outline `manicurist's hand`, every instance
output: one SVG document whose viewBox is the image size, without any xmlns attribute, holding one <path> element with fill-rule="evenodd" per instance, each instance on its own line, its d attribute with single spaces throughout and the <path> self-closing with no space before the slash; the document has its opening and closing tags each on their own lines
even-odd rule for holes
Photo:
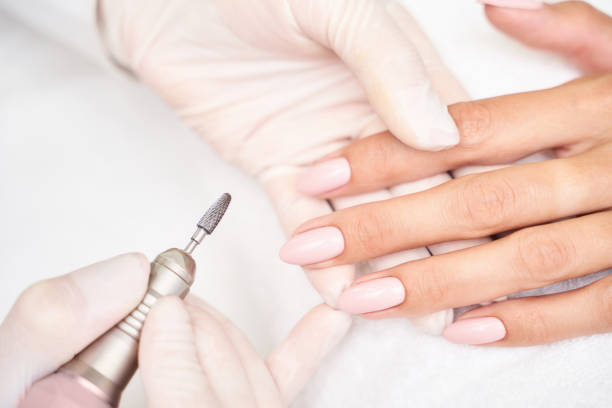
<svg viewBox="0 0 612 408">
<path fill-rule="evenodd" d="M 343 313 L 322 305 L 313 308 L 298 322 L 288 336 L 265 360 L 261 358 L 241 331 L 217 311 L 192 294 L 184 301 L 174 298 L 161 298 L 152 308 L 143 327 L 139 352 L 139 367 L 149 407 L 283 407 L 290 403 L 338 340 L 331 328 L 346 329 L 349 323 Z M 0 383 L 0 407 L 16 407 L 33 384 L 54 372 L 127 315 L 138 305 L 145 293 L 150 267 L 146 257 L 140 254 L 125 254 L 80 269 L 65 275 L 35 283 L 21 294 L 0 326 L 0 372 L 8 373 Z M 106 403 L 91 397 L 90 404 L 107 407 Z M 58 401 L 46 401 L 56 407 Z M 56 394 L 49 392 L 46 397 Z"/>
<path fill-rule="evenodd" d="M 128 314 L 138 305 L 145 293 L 150 268 L 146 257 L 140 254 L 128 254 L 118 256 L 55 278 L 34 283 L 20 295 L 0 326 L 0 372 L 4 373 L 0 382 L 0 407 L 16 407 L 20 399 L 32 384 L 55 371 Z"/>
<path fill-rule="evenodd" d="M 337 340 L 328 336 L 331 326 L 348 325 L 343 312 L 331 311 L 327 305 L 316 306 L 298 322 L 285 341 L 264 360 L 260 357 L 244 334 L 224 316 L 200 299 L 189 294 L 185 301 L 175 298 L 162 298 L 152 309 L 144 325 L 139 354 L 140 369 L 149 408 L 178 406 L 188 408 L 228 408 L 241 407 L 264 408 L 279 408 L 287 406 Z"/>
<path fill-rule="evenodd" d="M 407 263 L 360 278 L 338 298 L 340 309 L 372 319 L 418 315 L 447 308 L 481 303 L 527 289 L 532 289 L 612 267 L 612 73 L 612 41 L 612 19 L 581 2 L 572 2 L 518 9 L 486 6 L 488 17 L 495 25 L 528 44 L 559 51 L 593 74 L 551 89 L 456 104 L 448 108 L 462 135 L 459 147 L 431 154 L 410 149 L 386 132 L 356 142 L 326 159 L 343 163 L 351 175 L 335 185 L 325 181 L 325 159 L 302 177 L 300 184 L 319 197 L 327 198 L 373 190 L 467 165 L 508 163 L 538 151 L 553 148 L 559 158 L 460 178 L 423 192 L 346 209 L 304 223 L 281 251 L 282 259 L 314 269 L 357 262 L 409 248 L 518 230 L 502 239 L 471 248 Z M 462 343 L 511 346 L 543 343 L 571 337 L 612 331 L 612 277 L 606 277 L 581 289 L 554 295 L 510 300 L 471 310 L 444 331 L 449 340 Z M 326 186 L 317 192 L 316 185 Z"/>
</svg>

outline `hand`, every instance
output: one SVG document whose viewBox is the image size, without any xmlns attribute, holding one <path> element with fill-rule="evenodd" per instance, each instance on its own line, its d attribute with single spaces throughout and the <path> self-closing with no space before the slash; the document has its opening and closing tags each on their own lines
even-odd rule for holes
<svg viewBox="0 0 612 408">
<path fill-rule="evenodd" d="M 203 301 L 189 294 L 185 302 L 177 298 L 162 298 L 152 309 L 143 328 L 139 357 L 142 378 L 147 397 L 149 407 L 252 407 L 271 408 L 288 406 L 293 397 L 302 386 L 305 378 L 309 377 L 327 351 L 337 341 L 320 334 L 331 332 L 329 326 L 347 323 L 342 312 L 329 312 L 326 305 L 317 306 L 299 322 L 285 342 L 264 361 L 253 348 L 244 334 L 227 319 Z"/>
<path fill-rule="evenodd" d="M 100 11 L 103 36 L 110 52 L 116 60 L 162 96 L 186 122 L 227 159 L 237 164 L 263 184 L 277 209 L 285 231 L 290 232 L 307 219 L 330 213 L 335 209 L 373 199 L 363 196 L 333 202 L 305 197 L 295 189 L 295 179 L 305 166 L 354 140 L 388 129 L 405 143 L 421 149 L 441 149 L 455 144 L 459 136 L 446 108 L 448 101 L 465 98 L 463 90 L 448 74 L 427 39 L 406 11 L 393 1 L 365 0 L 268 0 L 255 2 L 244 0 L 129 0 L 100 0 Z M 324 271 L 307 271 L 308 277 L 327 303 L 335 307 L 338 295 L 354 280 L 355 266 L 346 265 Z M 393 263 L 429 256 L 426 247 L 378 260 L 374 270 Z M 421 321 L 431 332 L 439 332 L 452 318 L 451 310 Z M 386 190 L 376 197 L 391 198 L 394 193 Z"/>
<path fill-rule="evenodd" d="M 0 407 L 15 407 L 26 391 L 33 383 L 52 373 L 129 313 L 140 301 L 145 294 L 150 266 L 146 258 L 139 254 L 126 254 L 89 266 L 59 277 L 35 283 L 22 293 L 0 326 L 0 371 L 6 374 L 0 382 Z"/>
<path fill-rule="evenodd" d="M 541 163 L 532 163 L 457 179 L 427 191 L 339 211 L 304 223 L 282 251 L 285 261 L 320 268 L 352 263 L 405 249 L 458 239 L 481 237 L 517 229 L 521 230 L 496 241 L 460 251 L 408 263 L 362 277 L 339 297 L 340 309 L 374 319 L 424 314 L 451 307 L 475 304 L 509 294 L 583 276 L 612 266 L 612 192 L 612 74 L 602 74 L 582 78 L 552 89 L 458 104 L 448 107 L 461 132 L 460 146 L 440 153 L 419 152 L 403 145 L 386 132 L 356 142 L 329 157 L 346 160 L 350 168 L 350 181 L 318 196 L 325 198 L 360 192 L 420 178 L 465 165 L 507 163 L 543 149 L 556 149 L 559 158 Z M 612 277 L 607 277 L 581 289 L 547 296 L 510 300 L 471 310 L 444 331 L 447 339 L 472 344 L 493 343 L 506 346 L 535 344 L 612 330 Z M 529 10 L 509 10 L 486 7 L 492 22 L 531 44 L 546 46 L 572 56 L 580 65 L 595 71 L 612 71 L 612 19 L 581 3 L 571 2 Z M 323 241 L 334 250 L 312 252 Z M 303 177 L 319 176 L 316 167 Z"/>
<path fill-rule="evenodd" d="M 164 299 L 154 306 L 144 325 L 140 348 L 140 369 L 149 402 L 151 407 L 186 406 L 248 406 L 277 407 L 287 405 L 318 366 L 320 361 L 339 340 L 326 334 L 334 332 L 328 326 L 340 327 L 349 325 L 343 312 L 330 311 L 327 305 L 316 306 L 298 323 L 284 342 L 263 362 L 243 335 L 226 318 L 191 295 L 186 306 L 176 299 Z M 98 263 L 59 277 L 35 283 L 21 294 L 0 327 L 0 369 L 7 374 L 0 383 L 0 406 L 15 407 L 32 384 L 54 372 L 123 318 L 138 305 L 145 293 L 150 267 L 146 258 L 139 254 L 126 254 Z"/>
</svg>

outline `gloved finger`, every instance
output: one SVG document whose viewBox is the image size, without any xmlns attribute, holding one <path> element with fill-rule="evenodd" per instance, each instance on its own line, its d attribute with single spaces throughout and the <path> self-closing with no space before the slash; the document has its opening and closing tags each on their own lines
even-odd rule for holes
<svg viewBox="0 0 612 408">
<path fill-rule="evenodd" d="M 351 317 L 346 313 L 334 310 L 325 304 L 321 304 L 310 311 L 297 323 L 283 343 L 270 354 L 267 359 L 267 366 L 275 380 L 284 402 L 289 405 L 294 398 L 302 389 L 308 380 L 319 367 L 323 359 L 343 338 L 351 323 Z"/>
<path fill-rule="evenodd" d="M 190 293 L 185 299 L 186 303 L 192 307 L 200 308 L 210 315 L 219 323 L 234 346 L 245 370 L 246 375 L 253 389 L 256 406 L 269 408 L 282 407 L 284 406 L 280 399 L 276 384 L 271 377 L 267 367 L 262 359 L 242 331 L 237 328 L 231 321 L 203 300 Z"/>
<path fill-rule="evenodd" d="M 255 391 L 248 377 L 244 363 L 239 352 L 223 327 L 208 311 L 192 304 L 187 304 L 187 308 L 193 324 L 197 354 L 202 368 L 207 377 L 211 387 L 219 400 L 224 407 L 256 407 Z"/>
<path fill-rule="evenodd" d="M 414 45 L 395 24 L 387 7 L 393 7 L 393 1 L 318 0 L 309 2 L 290 0 L 289 4 L 298 25 L 308 36 L 324 46 L 333 50 L 347 65 L 361 83 L 374 109 L 394 135 L 408 145 L 422 150 L 438 150 L 454 146 L 459 141 L 457 130 L 444 105 L 438 97 L 431 84 L 421 59 Z"/>
<path fill-rule="evenodd" d="M 441 152 L 420 152 L 402 145 L 387 133 L 381 133 L 354 142 L 304 173 L 297 186 L 325 186 L 325 191 L 318 193 L 314 187 L 303 192 L 325 197 L 353 194 L 420 178 L 446 170 L 470 164 L 497 164 L 508 163 L 545 149 L 561 147 L 573 147 L 571 152 L 575 154 L 607 141 L 611 138 L 612 118 L 602 106 L 608 106 L 612 78 L 610 74 L 583 78 L 549 89 L 502 96 L 452 105 L 448 107 L 460 130 L 463 139 L 458 147 Z M 329 167 L 329 161 L 338 166 L 343 161 L 345 176 L 334 185 L 317 181 L 321 176 L 320 167 Z M 578 107 L 572 101 L 581 101 Z"/>
<path fill-rule="evenodd" d="M 216 397 L 200 364 L 197 350 L 194 330 L 191 318 L 182 301 L 174 296 L 159 299 L 150 311 L 143 327 L 139 350 L 139 361 L 140 371 L 147 399 L 147 406 L 153 408 L 164 408 L 174 406 L 192 408 L 203 407 L 222 407 Z"/>
<path fill-rule="evenodd" d="M 401 251 L 369 260 L 367 262 L 370 272 L 378 272 L 413 260 L 425 258 L 430 256 L 429 251 L 424 247 Z M 454 312 L 450 309 L 411 319 L 413 323 L 422 330 L 430 334 L 434 334 L 439 335 L 446 326 L 452 322 Z M 364 204 L 370 202 L 386 200 L 393 197 L 392 190 L 379 190 L 371 193 L 341 197 L 331 200 L 335 209 L 344 209 L 352 206 Z M 348 311 L 352 308 L 340 294 L 338 301 L 338 307 L 342 310 Z M 445 179 L 451 179 L 447 174 Z"/>
<path fill-rule="evenodd" d="M 448 105 L 464 101 L 468 101 L 470 97 L 459 81 L 454 76 L 442 60 L 435 47 L 416 21 L 401 3 L 396 1 L 387 6 L 389 14 L 392 17 L 396 24 L 415 46 L 424 64 L 428 76 L 436 93 L 444 104 Z"/>
<path fill-rule="evenodd" d="M 145 292 L 150 266 L 142 254 L 125 254 L 78 270 L 62 276 L 38 282 L 26 289 L 19 297 L 0 327 L 0 370 L 11 373 L 0 381 L 0 406 L 13 405 L 21 393 L 33 382 L 51 373 L 124 317 L 138 304 Z"/>
<path fill-rule="evenodd" d="M 608 276 L 583 288 L 559 294 L 509 300 L 473 310 L 465 314 L 456 322 L 445 330 L 444 336 L 452 342 L 466 344 L 490 344 L 496 346 L 527 346 L 546 343 L 574 337 L 612 332 L 612 276 Z"/>
<path fill-rule="evenodd" d="M 494 26 L 523 43 L 529 46 L 560 53 L 587 72 L 609 72 L 612 68 L 612 48 L 610 44 L 612 40 L 612 18 L 585 2 L 577 1 L 569 1 L 552 4 L 546 4 L 540 3 L 538 8 L 524 9 L 505 7 L 506 2 L 497 0 L 480 0 L 484 3 L 490 3 L 485 8 L 486 15 Z M 531 4 L 538 5 L 539 1 L 530 1 Z"/>
<path fill-rule="evenodd" d="M 309 219 L 314 217 L 331 214 L 333 210 L 327 201 L 306 196 L 297 192 L 295 187 L 297 177 L 301 170 L 295 167 L 288 167 L 266 177 L 262 182 L 275 207 L 285 233 L 289 235 L 297 226 Z M 355 265 L 342 265 L 335 267 L 317 270 L 304 269 L 307 277 L 326 303 L 334 307 L 341 292 L 352 283 L 355 275 Z M 328 251 L 336 250 L 333 246 L 322 245 L 321 250 Z"/>
</svg>

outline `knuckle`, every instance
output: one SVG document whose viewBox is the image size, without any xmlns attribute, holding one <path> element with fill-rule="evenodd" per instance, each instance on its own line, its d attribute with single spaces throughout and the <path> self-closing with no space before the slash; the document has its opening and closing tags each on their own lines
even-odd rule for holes
<svg viewBox="0 0 612 408">
<path fill-rule="evenodd" d="M 495 180 L 486 175 L 477 175 L 464 179 L 457 192 L 458 196 L 451 205 L 456 206 L 458 214 L 451 214 L 457 216 L 449 219 L 457 218 L 461 222 L 465 222 L 468 228 L 484 232 L 499 231 L 515 212 L 517 196 L 514 186 L 509 182 L 505 180 Z"/>
<path fill-rule="evenodd" d="M 450 288 L 444 274 L 436 264 L 435 262 L 425 261 L 423 269 L 411 274 L 409 283 L 405 285 L 406 291 L 406 298 L 415 313 L 427 313 L 439 310 L 445 307 L 448 301 Z"/>
<path fill-rule="evenodd" d="M 547 229 L 536 227 L 536 229 L 522 231 L 517 234 L 517 241 L 515 259 L 515 269 L 519 277 L 527 283 L 531 284 L 536 283 L 541 284 L 545 284 L 557 281 L 563 279 L 575 258 L 575 249 L 570 240 L 564 239 L 563 235 Z"/>
<path fill-rule="evenodd" d="M 366 210 L 356 218 L 351 227 L 350 235 L 354 241 L 351 246 L 356 247 L 356 251 L 366 254 L 381 254 L 385 252 L 385 242 L 387 238 L 387 217 L 382 212 L 370 210 Z"/>
<path fill-rule="evenodd" d="M 85 303 L 82 295 L 70 281 L 68 277 L 61 277 L 38 282 L 27 288 L 21 295 L 16 305 L 19 320 L 29 334 L 38 335 L 53 339 L 54 335 L 60 338 L 65 336 L 67 332 L 77 324 L 79 319 L 79 312 Z"/>
<path fill-rule="evenodd" d="M 460 146 L 465 147 L 472 147 L 481 144 L 491 137 L 493 131 L 491 111 L 487 103 L 480 101 L 473 101 L 471 102 L 462 102 L 452 105 L 449 110 L 455 122 L 461 136 Z"/>
</svg>

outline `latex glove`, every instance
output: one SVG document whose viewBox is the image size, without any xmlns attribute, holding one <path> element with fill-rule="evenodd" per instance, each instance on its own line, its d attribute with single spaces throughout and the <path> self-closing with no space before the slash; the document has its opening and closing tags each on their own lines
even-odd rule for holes
<svg viewBox="0 0 612 408">
<path fill-rule="evenodd" d="M 326 335 L 335 332 L 328 327 L 347 327 L 350 321 L 343 312 L 332 311 L 325 305 L 314 307 L 295 327 L 284 342 L 263 362 L 243 335 L 228 321 L 195 297 L 191 297 L 186 310 L 177 299 L 162 300 L 159 306 L 155 305 L 146 320 L 141 339 L 139 362 L 149 405 L 154 407 L 183 406 L 246 406 L 277 407 L 287 405 L 318 366 L 320 361 L 339 339 Z M 146 258 L 139 254 L 126 254 L 89 266 L 59 277 L 35 283 L 21 294 L 0 327 L 0 371 L 7 374 L 0 383 L 0 407 L 15 407 L 32 384 L 52 373 L 123 318 L 140 302 L 145 293 L 150 267 Z M 189 354 L 196 350 L 199 355 Z"/>
<path fill-rule="evenodd" d="M 220 313 L 192 294 L 184 302 L 177 298 L 166 298 L 159 301 L 151 311 L 144 326 L 139 356 L 142 378 L 149 406 L 163 408 L 172 406 L 191 407 L 250 407 L 273 408 L 288 405 L 298 389 L 302 387 L 303 379 L 310 375 L 326 352 L 326 346 L 335 344 L 338 339 L 324 337 L 323 343 L 314 337 L 312 333 L 330 333 L 330 327 L 339 324 L 346 326 L 348 321 L 342 312 L 328 312 L 328 306 L 324 305 L 315 308 L 301 320 L 284 343 L 265 361 L 261 359 L 242 332 Z"/>
<path fill-rule="evenodd" d="M 113 326 L 137 306 L 145 293 L 150 267 L 146 258 L 139 254 L 126 254 L 86 267 L 65 275 L 33 284 L 21 294 L 0 326 L 0 372 L 5 373 L 0 384 L 0 407 L 15 407 L 30 385 L 55 371 L 90 343 Z"/>
<path fill-rule="evenodd" d="M 270 0 L 254 2 L 243 0 L 215 0 L 131 1 L 105 0 L 100 3 L 100 13 L 105 41 L 115 59 L 154 89 L 175 109 L 178 114 L 227 159 L 237 164 L 262 183 L 276 206 L 285 231 L 290 232 L 307 219 L 327 214 L 338 208 L 430 187 L 448 179 L 445 175 L 391 191 L 384 189 L 377 194 L 330 202 L 305 196 L 296 190 L 296 178 L 305 166 L 354 140 L 389 128 L 403 142 L 418 148 L 440 148 L 457 142 L 455 125 L 449 118 L 444 104 L 466 94 L 448 73 L 418 27 L 401 5 L 390 1 L 364 0 Z M 307 271 L 310 280 L 328 304 L 335 307 L 338 295 L 354 280 L 354 264 L 317 271 Z M 370 265 L 374 270 L 430 255 L 425 247 L 373 261 Z M 452 319 L 452 311 L 447 311 L 419 322 L 429 331 L 439 333 Z M 430 84 L 431 78 L 438 92 L 444 92 L 442 105 Z M 343 177 L 341 171 L 329 177 Z"/>
</svg>

